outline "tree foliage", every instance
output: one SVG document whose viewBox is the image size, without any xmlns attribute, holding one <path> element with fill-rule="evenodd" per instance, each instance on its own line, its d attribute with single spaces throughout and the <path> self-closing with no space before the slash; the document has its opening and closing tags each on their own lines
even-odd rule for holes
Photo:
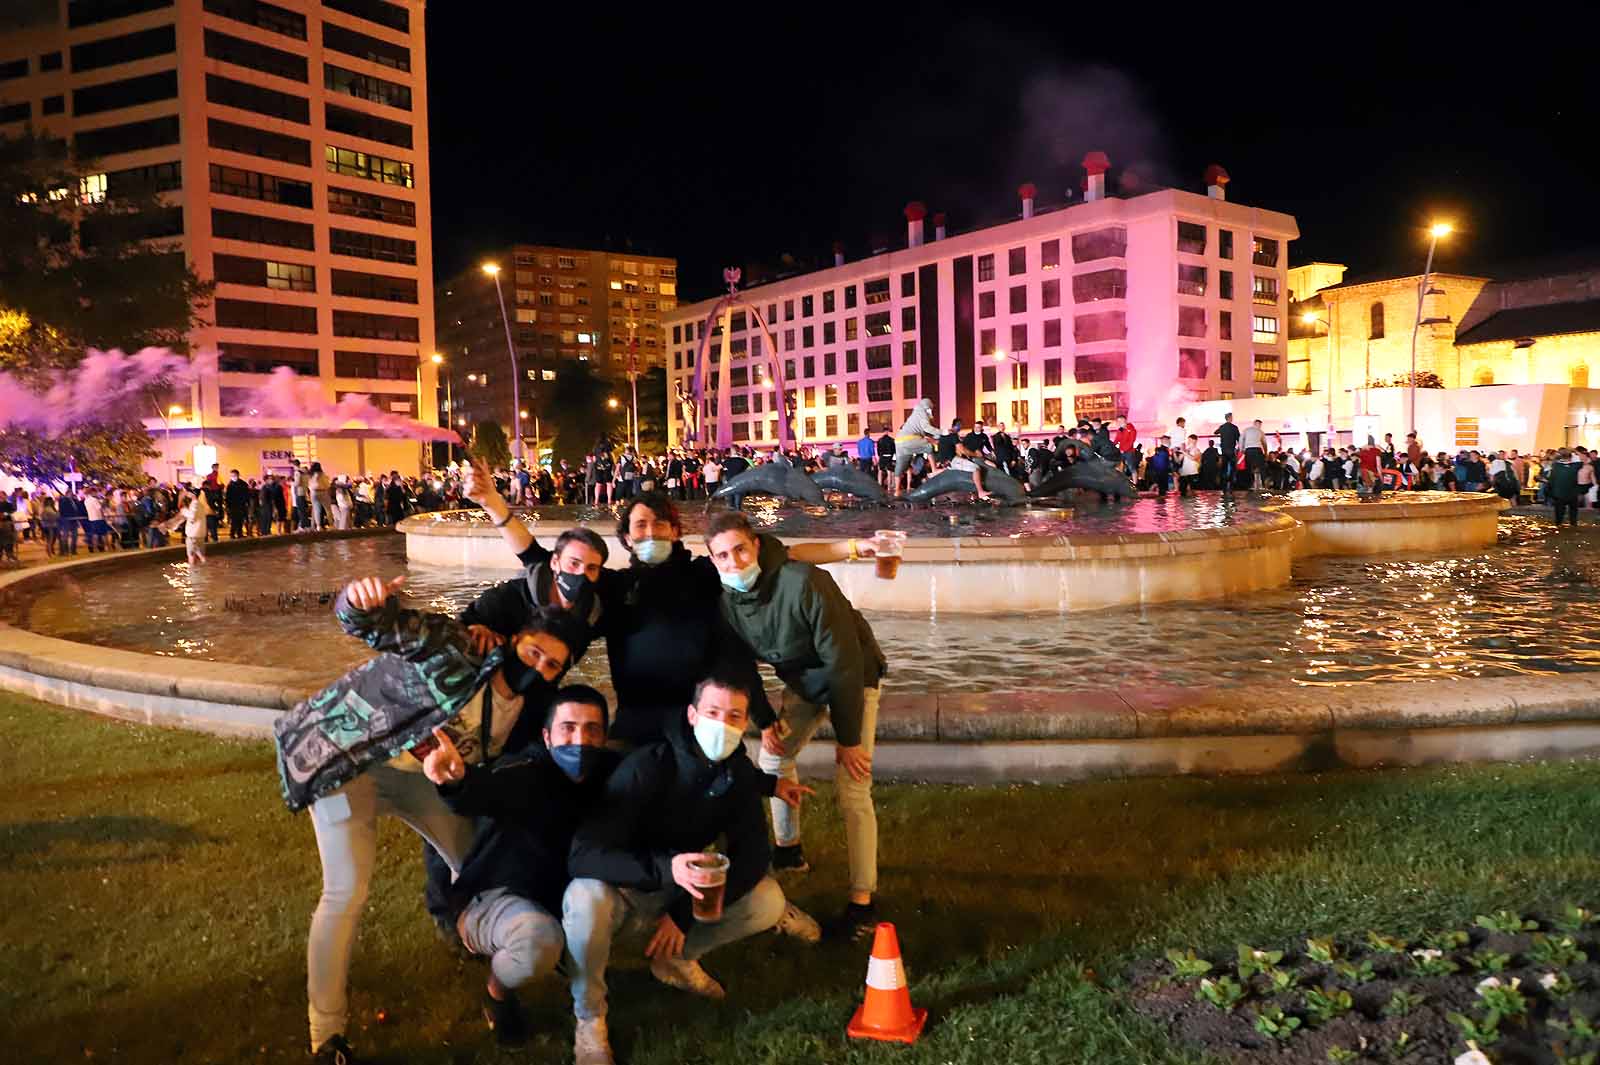
<svg viewBox="0 0 1600 1065">
<path fill-rule="evenodd" d="M 471 455 L 482 460 L 493 470 L 507 468 L 510 462 L 511 454 L 508 438 L 503 428 L 496 421 L 485 421 L 477 424 L 472 432 L 468 450 Z"/>
<path fill-rule="evenodd" d="M 51 372 L 74 368 L 89 348 L 136 350 L 153 345 L 185 352 L 188 333 L 199 324 L 213 286 L 196 276 L 179 247 L 158 237 L 173 235 L 179 209 L 165 202 L 162 191 L 121 181 L 111 185 L 84 161 L 75 159 L 62 141 L 32 134 L 0 139 L 0 370 L 41 385 Z M 125 411 L 108 411 L 100 424 L 46 439 L 0 426 L 0 469 L 57 485 L 72 467 L 92 481 L 142 480 L 141 461 L 154 454 L 139 404 Z M 151 410 L 163 407 L 166 397 L 151 395 Z"/>
<path fill-rule="evenodd" d="M 596 440 L 610 428 L 612 420 L 605 404 L 610 391 L 610 385 L 596 374 L 592 365 L 584 361 L 564 361 L 556 366 L 556 379 L 549 386 L 540 406 L 542 413 L 542 432 L 550 442 L 555 460 L 579 461 L 594 445 Z"/>
</svg>

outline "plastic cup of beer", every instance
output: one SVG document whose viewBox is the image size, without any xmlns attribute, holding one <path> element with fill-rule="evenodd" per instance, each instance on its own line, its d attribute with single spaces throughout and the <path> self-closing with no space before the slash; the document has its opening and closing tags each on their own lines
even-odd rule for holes
<svg viewBox="0 0 1600 1065">
<path fill-rule="evenodd" d="M 874 548 L 876 567 L 876 576 L 881 579 L 892 580 L 896 578 L 903 554 L 906 537 L 906 532 L 895 530 L 878 530 L 875 537 Z"/>
<path fill-rule="evenodd" d="M 726 855 L 707 853 L 691 861 L 689 865 L 691 883 L 701 892 L 702 898 L 692 899 L 692 912 L 696 921 L 703 923 L 717 923 L 723 918 L 726 881 L 730 860 Z"/>
</svg>

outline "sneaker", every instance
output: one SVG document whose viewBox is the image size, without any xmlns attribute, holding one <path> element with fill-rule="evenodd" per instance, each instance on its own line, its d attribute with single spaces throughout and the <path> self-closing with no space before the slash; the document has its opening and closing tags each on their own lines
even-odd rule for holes
<svg viewBox="0 0 1600 1065">
<path fill-rule="evenodd" d="M 804 856 L 801 844 L 779 845 L 774 847 L 771 868 L 775 874 L 803 874 L 809 871 L 810 867 Z"/>
<path fill-rule="evenodd" d="M 574 1065 L 615 1065 L 615 1060 L 610 1047 L 606 1018 L 601 1017 L 589 1020 L 579 1019 L 576 1025 L 574 1047 Z"/>
<path fill-rule="evenodd" d="M 359 1065 L 356 1056 L 343 1034 L 330 1037 L 317 1048 L 312 1057 L 314 1065 Z"/>
<path fill-rule="evenodd" d="M 658 958 L 652 960 L 651 973 L 659 981 L 671 987 L 714 1000 L 721 1000 L 727 996 L 723 986 L 702 968 L 698 962 L 681 959 Z"/>
<path fill-rule="evenodd" d="M 874 933 L 879 920 L 875 904 L 871 903 L 864 905 L 853 903 L 848 904 L 840 917 L 830 922 L 824 930 L 824 934 L 828 939 L 837 940 L 858 941 Z"/>
<path fill-rule="evenodd" d="M 779 935 L 790 936 L 811 944 L 819 943 L 823 933 L 817 921 L 804 911 L 791 903 L 787 905 L 785 911 L 773 930 Z"/>
<path fill-rule="evenodd" d="M 486 991 L 484 995 L 483 1016 L 501 1047 L 514 1047 L 524 1045 L 529 1037 L 527 1018 L 515 994 L 507 990 L 505 999 L 496 999 Z"/>
</svg>

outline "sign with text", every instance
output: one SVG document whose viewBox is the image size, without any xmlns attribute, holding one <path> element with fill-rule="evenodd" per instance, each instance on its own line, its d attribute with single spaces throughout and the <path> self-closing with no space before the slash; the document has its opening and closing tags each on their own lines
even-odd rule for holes
<svg viewBox="0 0 1600 1065">
<path fill-rule="evenodd" d="M 262 449 L 261 454 L 262 463 L 287 463 L 295 457 L 295 451 L 287 449 Z"/>
</svg>

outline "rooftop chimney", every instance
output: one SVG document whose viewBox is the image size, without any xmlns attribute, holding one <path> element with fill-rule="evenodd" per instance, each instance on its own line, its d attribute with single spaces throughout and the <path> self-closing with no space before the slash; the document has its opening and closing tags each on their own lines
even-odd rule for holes
<svg viewBox="0 0 1600 1065">
<path fill-rule="evenodd" d="M 1086 177 L 1084 198 L 1085 202 L 1105 199 L 1105 173 L 1110 167 L 1110 160 L 1103 151 L 1091 151 L 1084 157 L 1082 164 L 1086 172 Z"/>
<path fill-rule="evenodd" d="M 924 242 L 924 219 L 927 213 L 925 205 L 919 201 L 913 201 L 904 207 L 904 214 L 907 221 L 908 247 L 913 248 L 921 246 Z"/>
<path fill-rule="evenodd" d="M 945 239 L 946 235 L 946 215 L 942 212 L 934 214 L 932 219 L 934 227 L 934 237 L 935 241 L 941 241 Z"/>
<path fill-rule="evenodd" d="M 1208 196 L 1215 199 L 1226 200 L 1226 186 L 1230 179 L 1226 170 L 1221 165 L 1211 164 L 1205 172 L 1205 180 Z"/>
<path fill-rule="evenodd" d="M 1023 219 L 1031 219 L 1034 214 L 1034 202 L 1037 190 L 1033 183 L 1029 182 L 1021 185 L 1018 190 L 1018 194 L 1021 199 Z"/>
<path fill-rule="evenodd" d="M 836 267 L 844 265 L 845 260 L 843 243 L 836 241 L 833 245 L 833 254 L 834 264 Z"/>
</svg>

